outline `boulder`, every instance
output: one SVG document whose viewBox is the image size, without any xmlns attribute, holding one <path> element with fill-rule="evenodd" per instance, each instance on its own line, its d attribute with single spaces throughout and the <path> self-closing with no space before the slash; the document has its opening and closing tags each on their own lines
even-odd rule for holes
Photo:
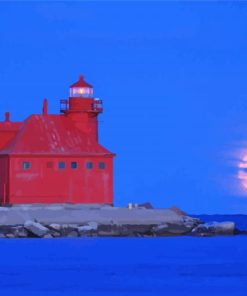
<svg viewBox="0 0 247 296">
<path fill-rule="evenodd" d="M 29 220 L 24 223 L 24 225 L 25 229 L 29 231 L 32 234 L 37 237 L 42 237 L 47 234 L 49 233 L 49 229 L 41 224 L 37 222 L 31 221 L 33 220 Z"/>
<path fill-rule="evenodd" d="M 67 234 L 67 237 L 78 237 L 79 234 L 78 233 L 76 230 L 75 230 L 71 231 L 71 232 Z"/>
<path fill-rule="evenodd" d="M 189 231 L 190 233 L 191 228 L 186 227 L 186 225 L 185 224 L 181 222 L 182 223 L 164 223 L 159 225 L 153 226 L 152 231 L 153 234 L 157 236 L 161 236 L 178 235 L 183 235 L 188 233 Z"/>
<path fill-rule="evenodd" d="M 15 235 L 12 233 L 8 233 L 8 235 L 7 233 L 5 237 L 10 238 L 15 238 Z"/>
<path fill-rule="evenodd" d="M 152 231 L 152 233 L 156 235 L 156 236 L 175 235 L 184 235 L 189 233 L 202 222 L 200 219 L 194 218 L 187 216 L 181 216 L 181 219 L 177 221 L 173 221 L 153 226 Z"/>
<path fill-rule="evenodd" d="M 85 225 L 79 226 L 77 227 L 77 231 L 78 231 L 80 235 L 93 233 L 97 231 L 98 229 L 98 224 L 99 223 L 91 221 L 93 222 L 89 222 Z"/>
<path fill-rule="evenodd" d="M 111 223 L 113 224 L 99 224 L 97 234 L 100 236 L 135 236 L 152 235 L 151 230 L 153 225 L 137 224 L 115 224 Z"/>
<path fill-rule="evenodd" d="M 158 235 L 167 234 L 168 232 L 169 227 L 167 223 L 163 223 L 165 224 L 156 225 L 152 227 L 152 232 L 156 235 Z"/>
<path fill-rule="evenodd" d="M 228 222 L 212 222 L 201 224 L 200 224 L 193 229 L 192 232 L 193 235 L 201 236 L 220 235 L 231 235 L 235 234 L 236 230 L 236 227 L 234 222 L 230 222 L 226 221 Z"/>
<path fill-rule="evenodd" d="M 63 232 L 62 230 L 62 226 L 61 224 L 53 223 L 46 226 L 50 229 L 50 235 L 51 233 L 52 237 L 59 237 L 61 236 L 61 232 Z M 69 232 L 68 230 L 67 233 Z"/>
<path fill-rule="evenodd" d="M 60 232 L 52 231 L 51 232 L 52 237 L 56 238 L 61 237 L 61 233 Z"/>
<path fill-rule="evenodd" d="M 89 236 L 98 235 L 98 224 L 96 223 L 97 224 L 87 225 L 89 224 L 85 225 L 79 226 L 78 225 L 77 230 L 79 234 L 79 236 Z"/>
<path fill-rule="evenodd" d="M 62 229 L 62 225 L 54 223 L 50 224 L 47 226 L 52 230 L 58 231 L 58 232 Z"/>
<path fill-rule="evenodd" d="M 77 230 L 78 226 L 77 224 L 63 224 L 62 223 L 61 228 L 59 232 L 61 233 L 61 236 L 66 236 L 64 237 L 69 236 L 67 235 L 73 231 Z"/>
<path fill-rule="evenodd" d="M 120 234 L 120 226 L 116 224 L 112 223 L 110 224 L 100 224 L 98 227 L 97 235 L 98 234 L 100 236 L 119 236 Z"/>
<path fill-rule="evenodd" d="M 21 238 L 25 238 L 28 237 L 28 231 L 22 226 L 16 226 L 14 230 L 14 233 L 15 237 Z"/>
<path fill-rule="evenodd" d="M 196 218 L 193 218 L 188 216 L 184 216 L 183 218 L 182 216 L 182 220 L 184 225 L 188 230 L 189 231 L 190 231 L 196 227 L 197 226 L 203 223 L 200 219 Z"/>
<path fill-rule="evenodd" d="M 4 235 L 8 234 L 9 233 L 14 233 L 15 231 L 16 226 L 12 225 L 0 225 L 0 233 Z"/>
<path fill-rule="evenodd" d="M 153 232 L 151 232 L 153 225 L 147 224 L 124 224 L 126 225 L 121 225 L 120 230 L 120 235 L 127 236 L 141 236 L 150 234 Z"/>
<path fill-rule="evenodd" d="M 93 221 L 89 222 L 86 224 L 92 228 L 92 230 L 95 230 L 95 232 L 98 228 L 98 223 Z"/>
<path fill-rule="evenodd" d="M 91 226 L 87 225 L 82 225 L 84 226 L 80 226 L 76 229 L 80 232 L 87 232 L 93 230 L 94 230 Z"/>
<path fill-rule="evenodd" d="M 42 237 L 45 238 L 53 238 L 53 236 L 49 233 L 47 234 L 46 234 Z"/>
</svg>

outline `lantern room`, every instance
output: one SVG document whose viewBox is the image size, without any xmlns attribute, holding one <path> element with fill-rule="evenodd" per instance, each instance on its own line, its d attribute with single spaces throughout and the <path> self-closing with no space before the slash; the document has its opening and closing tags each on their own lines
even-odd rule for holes
<svg viewBox="0 0 247 296">
<path fill-rule="evenodd" d="M 93 96 L 93 86 L 86 82 L 84 79 L 83 75 L 80 75 L 79 80 L 75 83 L 70 86 L 70 97 L 85 98 L 92 98 Z"/>
</svg>

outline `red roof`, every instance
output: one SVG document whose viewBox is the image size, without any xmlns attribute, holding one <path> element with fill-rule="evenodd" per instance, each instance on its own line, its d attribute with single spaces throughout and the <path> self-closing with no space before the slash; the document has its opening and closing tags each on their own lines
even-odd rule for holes
<svg viewBox="0 0 247 296">
<path fill-rule="evenodd" d="M 22 124 L 22 122 L 18 122 L 6 121 L 2 121 L 4 122 L 0 122 L 0 132 L 7 131 L 18 131 L 19 129 Z"/>
<path fill-rule="evenodd" d="M 23 155 L 27 154 L 46 155 L 51 155 L 58 154 L 56 155 L 81 156 L 92 155 L 94 156 L 113 155 L 112 153 L 103 147 L 88 135 L 84 133 L 76 127 L 72 121 L 64 115 L 31 115 L 26 119 L 14 138 L 3 150 L 0 150 L 0 154 L 12 154 Z"/>
<path fill-rule="evenodd" d="M 84 82 L 84 78 L 83 75 L 80 75 L 79 80 L 75 83 L 70 86 L 70 88 L 79 87 L 85 87 L 92 88 L 94 87 L 85 81 Z"/>
</svg>

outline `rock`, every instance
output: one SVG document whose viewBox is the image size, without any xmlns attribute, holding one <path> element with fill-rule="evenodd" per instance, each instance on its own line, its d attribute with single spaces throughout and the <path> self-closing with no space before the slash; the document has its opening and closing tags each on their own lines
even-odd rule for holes
<svg viewBox="0 0 247 296">
<path fill-rule="evenodd" d="M 193 218 L 188 216 L 184 216 L 183 218 L 182 216 L 182 220 L 186 228 L 188 228 L 188 231 L 190 231 L 200 224 L 204 223 L 199 219 L 197 218 Z"/>
<path fill-rule="evenodd" d="M 203 236 L 210 235 L 231 235 L 235 234 L 236 229 L 235 224 L 234 222 L 230 222 L 226 221 L 228 222 L 210 222 L 208 223 L 200 224 L 193 229 L 192 232 L 193 235 Z"/>
<path fill-rule="evenodd" d="M 187 230 L 185 226 L 181 224 L 175 224 L 177 225 L 166 223 L 162 223 L 164 224 L 157 225 L 152 228 L 152 233 L 156 235 L 157 236 L 163 236 L 174 235 L 183 234 L 188 231 Z"/>
<path fill-rule="evenodd" d="M 0 233 L 4 234 L 5 235 L 9 233 L 14 233 L 16 226 L 12 225 L 0 225 Z"/>
<path fill-rule="evenodd" d="M 0 238 L 6 238 L 4 234 L 2 233 L 0 233 Z"/>
<path fill-rule="evenodd" d="M 76 229 L 78 225 L 76 224 L 62 224 L 61 227 L 61 229 Z"/>
<path fill-rule="evenodd" d="M 24 223 L 24 226 L 26 230 L 27 230 L 35 236 L 39 237 L 43 237 L 45 235 L 49 233 L 49 229 L 41 224 L 37 222 L 31 221 L 33 220 L 29 220 Z"/>
<path fill-rule="evenodd" d="M 167 223 L 165 223 L 163 224 L 157 225 L 152 227 L 152 232 L 156 234 L 157 235 L 167 234 L 168 232 L 168 230 L 169 228 Z"/>
<path fill-rule="evenodd" d="M 161 236 L 178 235 L 184 235 L 190 232 L 192 228 L 193 227 L 185 224 L 186 223 L 181 222 L 179 223 L 165 223 L 158 225 L 154 226 L 152 229 L 152 233 L 157 236 Z"/>
<path fill-rule="evenodd" d="M 51 233 L 52 237 L 56 238 L 61 237 L 61 234 L 59 232 L 53 231 Z"/>
<path fill-rule="evenodd" d="M 52 230 L 58 231 L 59 232 L 62 228 L 62 226 L 60 224 L 52 223 L 53 224 L 49 224 L 48 227 Z"/>
<path fill-rule="evenodd" d="M 93 233 L 97 231 L 98 229 L 98 223 L 96 222 L 89 222 L 85 225 L 84 225 L 77 227 L 77 229 L 80 235 Z"/>
<path fill-rule="evenodd" d="M 68 237 L 78 237 L 79 235 L 77 231 L 74 230 L 70 232 L 67 236 Z"/>
<path fill-rule="evenodd" d="M 5 237 L 10 238 L 15 238 L 15 235 L 12 233 L 8 233 L 8 235 L 7 233 Z"/>
<path fill-rule="evenodd" d="M 15 237 L 21 238 L 25 238 L 28 237 L 28 231 L 22 226 L 18 226 L 16 227 L 15 228 L 14 233 Z"/>
<path fill-rule="evenodd" d="M 61 227 L 61 231 L 60 229 L 61 236 L 65 236 L 65 237 L 71 232 L 75 230 L 77 230 L 78 226 L 77 224 L 62 224 Z"/>
<path fill-rule="evenodd" d="M 151 232 L 153 225 L 147 224 L 138 224 L 130 225 L 126 224 L 128 225 L 122 225 L 120 229 L 120 235 L 136 236 L 140 235 L 141 236 L 147 234 L 151 234 Z"/>
<path fill-rule="evenodd" d="M 46 234 L 42 237 L 45 238 L 53 238 L 53 236 L 49 233 L 47 234 Z"/>
<path fill-rule="evenodd" d="M 120 230 L 119 228 L 120 226 L 116 224 L 111 223 L 113 224 L 100 224 L 98 227 L 98 228 L 97 234 L 100 236 L 119 236 L 120 234 Z"/>
<path fill-rule="evenodd" d="M 93 230 L 97 230 L 98 228 L 98 223 L 93 221 L 89 222 L 86 224 L 89 225 L 92 229 Z"/>
<path fill-rule="evenodd" d="M 28 236 L 28 232 L 26 230 L 23 225 L 0 225 L 0 231 L 1 237 L 6 237 L 8 235 L 13 234 L 14 237 L 18 237 L 23 238 L 21 237 L 26 237 Z"/>
<path fill-rule="evenodd" d="M 152 235 L 151 228 L 152 230 L 153 225 L 145 224 L 99 224 L 97 234 L 100 236 L 137 236 Z"/>
<path fill-rule="evenodd" d="M 50 230 L 50 235 L 51 233 L 52 237 L 61 237 L 61 232 L 66 232 L 64 231 L 62 231 L 62 225 L 56 223 L 52 223 L 52 224 L 47 225 Z M 70 230 L 66 229 L 67 230 L 66 233 L 70 232 L 68 231 Z M 68 228 L 68 226 L 64 227 L 66 228 Z"/>
<path fill-rule="evenodd" d="M 82 225 L 84 226 L 80 226 L 76 229 L 80 232 L 87 232 L 95 229 L 88 225 Z"/>
<path fill-rule="evenodd" d="M 146 203 L 139 204 L 138 207 L 148 209 L 153 209 L 153 207 L 151 203 L 149 202 L 144 202 Z"/>
</svg>

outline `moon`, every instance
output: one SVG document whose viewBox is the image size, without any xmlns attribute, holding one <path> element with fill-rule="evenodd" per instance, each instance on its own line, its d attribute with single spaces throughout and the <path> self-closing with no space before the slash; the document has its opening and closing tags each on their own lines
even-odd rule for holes
<svg viewBox="0 0 247 296">
<path fill-rule="evenodd" d="M 241 160 L 238 164 L 238 174 L 237 176 L 240 181 L 241 184 L 244 190 L 245 188 L 247 191 L 247 154 L 243 156 Z"/>
</svg>

